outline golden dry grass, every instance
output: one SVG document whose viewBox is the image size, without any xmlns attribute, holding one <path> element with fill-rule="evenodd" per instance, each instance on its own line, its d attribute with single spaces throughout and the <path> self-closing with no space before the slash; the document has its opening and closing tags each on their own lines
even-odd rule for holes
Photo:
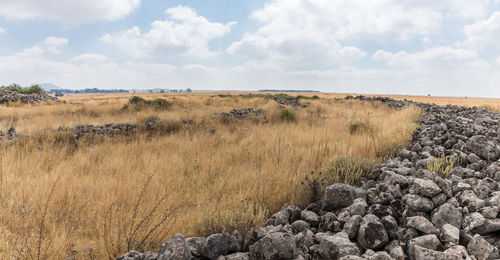
<svg viewBox="0 0 500 260">
<path fill-rule="evenodd" d="M 309 172 L 326 167 L 331 160 L 340 156 L 358 156 L 373 162 L 381 159 L 387 146 L 407 142 L 421 113 L 416 107 L 395 111 L 381 104 L 353 101 L 336 101 L 326 94 L 320 100 L 311 100 L 308 108 L 294 111 L 298 119 L 296 123 L 279 121 L 277 102 L 261 98 L 223 98 L 207 94 L 187 95 L 156 95 L 174 103 L 169 110 L 119 111 L 131 95 L 85 95 L 65 97 L 67 104 L 31 106 L 17 105 L 0 107 L 0 130 L 14 125 L 19 132 L 32 135 L 31 140 L 1 145 L 0 206 L 0 259 L 32 258 L 37 259 L 62 259 L 72 255 L 77 259 L 103 259 L 112 258 L 131 249 L 154 250 L 172 234 L 181 232 L 189 236 L 239 229 L 245 231 L 252 227 L 264 224 L 266 217 L 288 203 L 306 204 L 308 199 L 300 183 Z M 193 119 L 195 124 L 185 126 L 178 133 L 150 138 L 140 134 L 132 138 L 104 140 L 100 143 L 81 145 L 75 150 L 73 145 L 52 143 L 51 136 L 42 134 L 62 126 L 70 127 L 81 124 L 103 124 L 113 122 L 139 122 L 151 116 L 172 120 Z M 211 114 L 247 107 L 261 108 L 267 111 L 265 121 L 260 119 L 224 122 L 210 119 Z M 361 122 L 367 126 L 366 130 L 353 132 L 349 129 L 353 122 Z M 217 127 L 216 135 L 209 131 Z M 204 119 L 206 126 L 198 125 Z"/>
</svg>

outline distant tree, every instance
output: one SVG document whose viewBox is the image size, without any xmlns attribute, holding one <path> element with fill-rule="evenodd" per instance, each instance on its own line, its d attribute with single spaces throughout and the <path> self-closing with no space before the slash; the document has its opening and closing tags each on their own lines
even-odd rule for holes
<svg viewBox="0 0 500 260">
<path fill-rule="evenodd" d="M 188 87 L 185 91 L 185 92 L 190 93 L 193 91 L 189 88 Z"/>
</svg>

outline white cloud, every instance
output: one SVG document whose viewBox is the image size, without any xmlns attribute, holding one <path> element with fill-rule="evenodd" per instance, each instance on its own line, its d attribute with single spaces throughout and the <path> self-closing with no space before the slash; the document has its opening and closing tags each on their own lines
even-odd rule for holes
<svg viewBox="0 0 500 260">
<path fill-rule="evenodd" d="M 0 34 L 5 34 L 6 32 L 6 30 L 4 28 L 0 27 Z"/>
<path fill-rule="evenodd" d="M 116 20 L 128 14 L 140 4 L 140 0 L 84 0 L 86 1 L 70 0 L 0 0 L 0 16 L 10 19 L 31 19 L 36 18 L 57 20 L 67 25 L 72 25 L 93 22 L 97 20 Z"/>
<path fill-rule="evenodd" d="M 476 51 L 454 48 L 446 46 L 441 46 L 428 49 L 423 51 L 412 53 L 408 53 L 404 51 L 401 51 L 397 53 L 393 53 L 381 50 L 372 55 L 372 59 L 385 60 L 387 65 L 394 66 L 401 68 L 423 68 L 425 67 L 434 69 L 434 67 L 453 66 L 457 67 L 469 65 L 478 66 L 488 66 L 478 58 Z"/>
<path fill-rule="evenodd" d="M 68 40 L 66 38 L 56 37 L 48 37 L 43 41 L 41 45 L 44 49 L 53 54 L 59 54 L 60 52 L 60 50 L 58 50 L 68 44 Z"/>
<path fill-rule="evenodd" d="M 43 41 L 33 46 L 28 48 L 26 48 L 21 52 L 15 55 L 18 55 L 16 56 L 30 57 L 41 56 L 46 53 L 53 54 L 58 54 L 60 53 L 60 49 L 67 45 L 69 41 L 65 38 L 55 37 L 48 37 Z"/>
<path fill-rule="evenodd" d="M 287 70 L 329 68 L 352 64 L 364 56 L 365 52 L 356 46 L 357 43 L 366 42 L 388 45 L 416 40 L 425 43 L 429 43 L 431 38 L 440 36 L 443 22 L 449 19 L 466 21 L 483 17 L 491 0 L 480 0 L 476 1 L 462 0 L 392 0 L 374 1 L 354 0 L 350 1 L 332 0 L 271 0 L 265 7 L 252 13 L 251 17 L 262 25 L 254 32 L 245 34 L 242 39 L 233 43 L 228 49 L 228 53 L 242 55 L 250 58 L 252 63 L 264 64 L 268 67 L 285 67 Z"/>
<path fill-rule="evenodd" d="M 198 15 L 192 8 L 181 6 L 167 9 L 166 13 L 171 20 L 158 21 L 154 21 L 149 32 L 143 33 L 138 27 L 134 27 L 129 30 L 119 34 L 107 34 L 102 37 L 103 41 L 107 42 L 136 57 L 141 57 L 148 56 L 152 54 L 158 54 L 170 56 L 180 54 L 195 57 L 210 57 L 216 54 L 209 49 L 208 44 L 212 39 L 228 34 L 234 22 L 224 24 L 208 21 L 205 17 Z"/>
<path fill-rule="evenodd" d="M 500 12 L 495 12 L 487 19 L 479 21 L 471 25 L 466 26 L 464 30 L 467 38 L 464 45 L 472 47 L 481 48 L 487 46 L 493 46 L 498 47 L 500 40 Z"/>
<path fill-rule="evenodd" d="M 102 62 L 108 60 L 108 59 L 105 55 L 94 53 L 86 53 L 73 57 L 72 60 L 76 62 Z"/>
</svg>

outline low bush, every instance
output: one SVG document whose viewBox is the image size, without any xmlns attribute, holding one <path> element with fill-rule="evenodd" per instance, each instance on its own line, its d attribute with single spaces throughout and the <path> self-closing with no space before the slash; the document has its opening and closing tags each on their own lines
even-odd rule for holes
<svg viewBox="0 0 500 260">
<path fill-rule="evenodd" d="M 369 130 L 370 128 L 369 124 L 367 122 L 359 121 L 354 121 L 349 124 L 349 131 L 351 135 L 352 135 L 364 132 Z"/>
<path fill-rule="evenodd" d="M 12 85 L 5 86 L 1 86 L 0 89 L 5 90 L 16 92 L 22 94 L 41 94 L 45 93 L 45 91 L 41 86 L 37 85 L 36 84 L 29 87 L 22 87 L 21 85 L 15 84 L 10 84 Z"/>
<path fill-rule="evenodd" d="M 157 98 L 153 100 L 147 100 L 139 96 L 134 96 L 129 99 L 128 105 L 125 105 L 123 109 L 129 109 L 131 106 L 137 110 L 141 110 L 147 108 L 152 108 L 156 110 L 165 110 L 170 108 L 172 104 L 166 100 L 164 99 Z"/>
<path fill-rule="evenodd" d="M 355 156 L 337 156 L 330 161 L 327 166 L 317 173 L 312 172 L 301 181 L 300 186 L 297 190 L 299 194 L 296 197 L 297 203 L 306 206 L 309 202 L 319 201 L 326 187 L 335 183 L 343 183 L 352 185 L 357 184 L 360 178 L 371 171 L 376 162 L 377 161 Z"/>
<path fill-rule="evenodd" d="M 295 112 L 287 108 L 282 110 L 279 113 L 279 118 L 281 121 L 290 122 L 297 122 L 297 116 Z"/>
<path fill-rule="evenodd" d="M 459 159 L 455 157 L 442 155 L 441 157 L 431 160 L 427 163 L 427 169 L 432 172 L 438 172 L 446 175 L 452 171 L 455 166 L 459 164 Z"/>
</svg>

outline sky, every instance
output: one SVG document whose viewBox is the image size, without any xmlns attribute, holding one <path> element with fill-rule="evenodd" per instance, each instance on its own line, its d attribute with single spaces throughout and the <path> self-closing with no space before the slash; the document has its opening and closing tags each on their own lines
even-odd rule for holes
<svg viewBox="0 0 500 260">
<path fill-rule="evenodd" d="M 98 0 L 0 0 L 0 84 L 17 83 L 27 85 L 38 83 L 52 83 L 63 88 L 79 89 L 98 88 L 149 89 L 153 88 L 207 90 L 305 89 L 329 92 L 428 95 L 439 96 L 500 97 L 500 0 L 349 0 Z"/>
</svg>

